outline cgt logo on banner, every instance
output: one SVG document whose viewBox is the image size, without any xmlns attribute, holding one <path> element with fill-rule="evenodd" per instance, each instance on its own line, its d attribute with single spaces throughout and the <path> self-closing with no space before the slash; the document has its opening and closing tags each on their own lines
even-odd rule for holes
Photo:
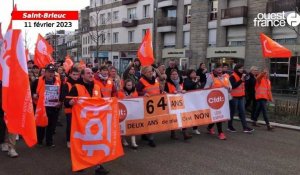
<svg viewBox="0 0 300 175">
<path fill-rule="evenodd" d="M 285 27 L 287 24 L 293 27 L 295 27 L 299 25 L 300 23 L 300 16 L 298 13 L 294 12 L 289 12 L 289 13 L 282 11 L 284 12 L 276 13 L 258 13 L 256 18 L 253 19 L 254 25 L 256 27 Z"/>
<path fill-rule="evenodd" d="M 120 138 L 119 117 L 118 108 L 118 104 L 117 99 L 113 98 L 110 100 L 106 100 L 98 98 L 79 98 L 78 102 L 72 109 L 72 116 L 71 139 L 71 151 L 72 167 L 73 171 L 77 171 L 96 165 L 116 159 L 124 154 Z"/>
</svg>

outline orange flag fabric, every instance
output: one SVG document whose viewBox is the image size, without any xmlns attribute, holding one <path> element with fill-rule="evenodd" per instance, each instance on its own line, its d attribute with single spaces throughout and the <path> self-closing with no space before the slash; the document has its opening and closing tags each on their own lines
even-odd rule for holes
<svg viewBox="0 0 300 175">
<path fill-rule="evenodd" d="M 70 56 L 68 54 L 65 58 L 65 63 L 64 61 L 63 66 L 66 72 L 68 73 L 71 68 L 73 65 L 74 64 Z"/>
<path fill-rule="evenodd" d="M 38 66 L 39 68 L 43 68 L 47 65 L 53 62 L 53 59 L 51 55 L 53 51 L 53 49 L 51 45 L 39 34 L 38 37 L 36 44 L 34 60 L 34 64 Z"/>
<path fill-rule="evenodd" d="M 81 170 L 89 167 L 101 164 L 105 162 L 111 161 L 123 155 L 124 155 L 123 148 L 121 143 L 120 134 L 119 120 L 118 103 L 116 98 L 111 98 L 110 100 L 106 100 L 99 98 L 89 98 L 79 97 L 77 100 L 77 104 L 74 105 L 72 109 L 71 143 L 71 148 L 72 170 L 75 171 Z"/>
<path fill-rule="evenodd" d="M 147 31 L 142 42 L 142 43 L 139 48 L 137 54 L 142 66 L 149 66 L 153 64 L 155 59 L 154 60 L 153 49 L 152 38 L 151 34 L 150 29 L 147 29 Z"/>
<path fill-rule="evenodd" d="M 288 58 L 292 56 L 292 52 L 288 49 L 276 42 L 264 34 L 262 32 L 260 35 L 260 41 L 261 41 L 263 57 L 268 58 Z"/>
<path fill-rule="evenodd" d="M 81 59 L 79 63 L 79 67 L 82 69 L 85 69 L 86 67 L 86 63 Z"/>
<path fill-rule="evenodd" d="M 36 144 L 37 140 L 35 121 L 32 103 L 31 93 L 30 89 L 27 65 L 23 38 L 21 34 L 21 30 L 8 30 L 5 36 L 1 51 L 0 58 L 0 63 L 3 71 L 2 84 L 2 107 L 5 113 L 5 119 L 8 129 L 10 133 L 18 134 L 22 135 L 27 145 L 31 147 Z"/>
<path fill-rule="evenodd" d="M 7 31 L 11 30 L 12 28 L 12 17 L 9 25 L 7 29 Z M 15 4 L 12 12 L 13 14 L 16 10 L 17 12 L 17 4 Z M 12 14 L 11 13 L 11 15 L 12 15 Z"/>
</svg>

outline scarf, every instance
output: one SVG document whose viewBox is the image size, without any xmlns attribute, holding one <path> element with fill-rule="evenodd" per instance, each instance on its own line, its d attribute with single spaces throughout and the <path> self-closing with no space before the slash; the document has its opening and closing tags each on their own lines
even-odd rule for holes
<svg viewBox="0 0 300 175">
<path fill-rule="evenodd" d="M 177 80 L 172 80 L 172 81 L 174 84 L 176 88 L 176 91 L 181 91 L 181 88 L 179 83 L 180 81 L 179 77 Z"/>
<path fill-rule="evenodd" d="M 108 78 L 108 76 L 103 76 L 100 72 L 98 75 L 101 80 L 107 80 Z"/>
</svg>

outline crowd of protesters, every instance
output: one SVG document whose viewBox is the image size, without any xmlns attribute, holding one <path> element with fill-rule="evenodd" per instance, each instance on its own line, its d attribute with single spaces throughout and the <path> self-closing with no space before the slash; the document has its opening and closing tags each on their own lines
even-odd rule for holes
<svg viewBox="0 0 300 175">
<path fill-rule="evenodd" d="M 237 111 L 244 133 L 250 133 L 255 130 L 250 128 L 246 121 L 246 110 L 251 113 L 252 126 L 259 127 L 257 121 L 260 114 L 262 112 L 268 131 L 273 129 L 268 120 L 266 109 L 266 105 L 268 101 L 272 101 L 271 88 L 267 69 L 261 70 L 254 66 L 247 72 L 242 64 L 236 64 L 231 72 L 228 65 L 216 63 L 210 73 L 203 62 L 197 70 L 192 69 L 188 70 L 184 74 L 178 68 L 174 60 L 170 60 L 167 66 L 161 63 L 155 65 L 142 67 L 139 60 L 136 59 L 130 63 L 122 75 L 118 75 L 118 69 L 114 67 L 110 61 L 103 65 L 95 66 L 91 63 L 87 63 L 85 66 L 75 63 L 68 73 L 64 69 L 61 63 L 50 64 L 42 69 L 35 65 L 33 61 L 28 61 L 28 72 L 33 100 L 34 111 L 36 111 L 37 103 L 38 99 L 43 95 L 45 89 L 45 85 L 56 85 L 60 87 L 60 95 L 58 105 L 53 107 L 46 107 L 46 112 L 48 119 L 48 125 L 45 127 L 37 127 L 38 146 L 56 147 L 53 137 L 58 123 L 62 123 L 66 125 L 66 145 L 70 148 L 70 140 L 71 120 L 72 116 L 71 109 L 76 102 L 76 98 L 66 98 L 67 96 L 104 97 L 116 97 L 121 99 L 142 96 L 150 96 L 164 93 L 177 94 L 199 89 L 216 88 L 224 87 L 229 91 L 230 119 L 227 124 L 227 130 L 231 132 L 237 132 L 233 125 L 233 118 Z M 15 147 L 17 135 L 8 133 L 4 121 L 4 113 L 0 109 L 0 142 L 2 151 L 6 151 L 10 157 L 18 157 Z M 197 127 L 193 127 L 190 133 L 187 128 L 182 128 L 181 132 L 184 140 L 191 139 L 193 134 L 197 135 L 201 134 Z M 147 141 L 149 146 L 156 147 L 154 134 L 142 135 L 142 140 Z M 226 136 L 222 129 L 223 122 L 216 123 L 219 140 L 225 140 Z M 138 145 L 136 140 L 136 136 L 131 136 L 130 140 L 132 149 L 137 149 Z M 214 124 L 207 125 L 207 133 L 214 135 Z M 99 165 L 96 170 L 99 174 L 106 174 L 109 172 Z M 180 138 L 176 135 L 178 131 L 172 130 L 170 138 L 176 140 Z M 59 119 L 61 113 L 65 113 L 65 123 Z M 124 136 L 121 141 L 125 147 L 129 145 Z"/>
</svg>

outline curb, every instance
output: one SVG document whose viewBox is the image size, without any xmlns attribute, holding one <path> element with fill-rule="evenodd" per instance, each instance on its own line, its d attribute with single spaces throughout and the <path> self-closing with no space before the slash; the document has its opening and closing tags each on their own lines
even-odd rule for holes
<svg viewBox="0 0 300 175">
<path fill-rule="evenodd" d="M 287 124 L 283 124 L 272 122 L 270 122 L 271 125 L 275 127 L 283 128 L 293 130 L 300 131 L 300 126 L 289 125 Z M 256 121 L 258 122 L 256 123 L 261 124 L 265 125 L 265 122 L 261 120 Z M 246 118 L 246 120 L 248 123 L 252 122 L 252 120 L 248 118 Z M 234 119 L 235 120 L 240 120 L 239 117 L 235 116 Z"/>
</svg>

